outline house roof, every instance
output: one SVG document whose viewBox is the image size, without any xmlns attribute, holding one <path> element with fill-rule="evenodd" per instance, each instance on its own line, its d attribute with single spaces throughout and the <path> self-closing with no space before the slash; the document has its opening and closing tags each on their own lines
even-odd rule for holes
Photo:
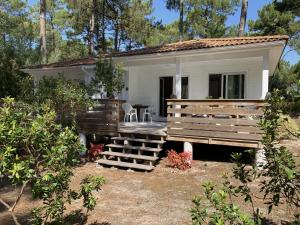
<svg viewBox="0 0 300 225">
<path fill-rule="evenodd" d="M 197 39 L 167 44 L 152 47 L 148 47 L 127 51 L 114 53 L 110 56 L 115 57 L 124 57 L 142 55 L 162 53 L 175 52 L 192 50 L 203 49 L 215 48 L 219 47 L 238 46 L 252 44 L 273 42 L 280 41 L 288 41 L 289 37 L 285 35 L 277 35 L 273 36 L 255 36 L 243 37 L 221 38 Z M 88 58 L 84 58 L 71 60 L 60 62 L 48 64 L 38 65 L 25 68 L 27 69 L 43 69 L 61 67 L 68 67 L 86 65 L 92 65 L 96 63 L 97 58 L 90 57 Z"/>
<path fill-rule="evenodd" d="M 68 60 L 60 62 L 58 62 L 47 64 L 43 64 L 26 67 L 25 69 L 47 69 L 61 67 L 71 67 L 76 66 L 89 65 L 93 65 L 96 63 L 97 59 L 98 58 L 90 57 L 86 57 L 88 58 L 84 58 Z"/>
<path fill-rule="evenodd" d="M 120 57 L 140 55 L 171 52 L 184 51 L 190 50 L 203 49 L 220 47 L 235 46 L 262 43 L 278 41 L 287 41 L 289 38 L 285 35 L 278 35 L 274 36 L 256 36 L 244 37 L 224 38 L 198 39 L 167 44 L 153 47 L 150 47 L 123 52 L 114 53 L 113 56 L 116 57 Z"/>
</svg>

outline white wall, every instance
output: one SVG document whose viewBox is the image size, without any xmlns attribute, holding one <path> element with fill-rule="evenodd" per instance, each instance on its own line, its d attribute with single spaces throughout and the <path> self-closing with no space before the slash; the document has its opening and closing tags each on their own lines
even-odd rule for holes
<svg viewBox="0 0 300 225">
<path fill-rule="evenodd" d="M 185 62 L 182 66 L 182 74 L 189 77 L 189 99 L 204 99 L 208 96 L 209 80 L 209 74 L 214 73 L 241 73 L 245 74 L 245 99 L 258 99 L 261 97 L 262 83 L 262 57 L 257 57 L 253 58 L 248 58 L 229 60 L 221 60 L 201 62 Z M 137 66 L 133 66 L 129 67 L 129 94 L 128 101 L 133 104 L 144 104 L 153 106 L 157 116 L 159 112 L 159 77 L 164 76 L 173 76 L 176 71 L 175 64 L 158 64 L 160 65 Z"/>
</svg>

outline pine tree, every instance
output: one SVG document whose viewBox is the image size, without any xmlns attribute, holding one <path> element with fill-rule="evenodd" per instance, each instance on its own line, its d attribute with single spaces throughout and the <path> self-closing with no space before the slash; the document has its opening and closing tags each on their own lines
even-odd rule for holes
<svg viewBox="0 0 300 225">
<path fill-rule="evenodd" d="M 166 5 L 167 9 L 172 10 L 178 11 L 179 13 L 179 17 L 178 30 L 179 28 L 180 41 L 182 41 L 184 37 L 184 21 L 185 9 L 187 0 L 166 0 Z"/>
<path fill-rule="evenodd" d="M 257 35 L 288 35 L 290 38 L 289 45 L 296 48 L 299 44 L 300 30 L 300 22 L 297 16 L 298 12 L 294 13 L 293 9 L 281 4 L 288 1 L 283 1 L 279 6 L 276 2 L 266 5 L 262 9 L 258 11 L 258 19 L 254 21 L 250 20 L 249 23 L 249 29 L 252 34 Z"/>
<path fill-rule="evenodd" d="M 225 23 L 228 16 L 233 14 L 239 1 L 237 0 L 189 0 L 189 10 L 187 16 L 187 24 L 189 24 L 189 33 L 192 38 L 198 37 L 205 38 L 215 38 L 222 37 L 225 35 L 228 28 Z"/>
<path fill-rule="evenodd" d="M 47 62 L 47 58 L 46 35 L 46 0 L 40 0 L 40 51 L 43 58 L 44 59 L 42 60 Z"/>
<path fill-rule="evenodd" d="M 239 30 L 238 36 L 243 36 L 246 24 L 247 12 L 248 4 L 248 0 L 242 0 L 241 15 L 240 17 Z"/>
</svg>

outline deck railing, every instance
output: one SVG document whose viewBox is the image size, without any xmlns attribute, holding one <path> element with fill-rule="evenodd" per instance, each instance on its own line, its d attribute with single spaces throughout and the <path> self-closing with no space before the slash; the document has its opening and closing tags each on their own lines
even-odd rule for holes
<svg viewBox="0 0 300 225">
<path fill-rule="evenodd" d="M 87 134 L 95 134 L 108 136 L 112 136 L 117 134 L 118 130 L 119 122 L 123 117 L 123 112 L 121 109 L 122 103 L 124 103 L 124 100 L 107 99 L 97 100 L 96 106 L 90 111 L 86 111 L 78 112 L 77 116 L 77 120 L 80 132 Z"/>
<path fill-rule="evenodd" d="M 257 148 L 261 148 L 261 141 L 263 132 L 258 124 L 259 120 L 263 113 L 263 108 L 266 103 L 262 100 L 183 100 L 171 99 L 167 101 L 168 108 L 167 139 L 175 141 L 182 141 L 198 143 L 202 143 Z"/>
</svg>

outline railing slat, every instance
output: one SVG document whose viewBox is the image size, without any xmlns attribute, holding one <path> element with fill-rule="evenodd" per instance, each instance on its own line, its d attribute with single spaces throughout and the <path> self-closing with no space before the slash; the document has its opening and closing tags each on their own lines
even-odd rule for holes
<svg viewBox="0 0 300 225">
<path fill-rule="evenodd" d="M 120 110 L 121 106 L 125 101 L 121 100 L 107 99 L 97 100 L 97 106 L 93 110 L 87 111 L 82 111 L 77 113 L 77 120 L 79 127 L 80 132 L 87 133 L 93 133 L 101 135 L 106 135 L 110 136 L 112 135 L 116 135 L 118 131 L 119 123 L 120 119 L 122 119 L 122 111 Z"/>
<path fill-rule="evenodd" d="M 263 114 L 263 107 L 267 104 L 262 100 L 187 100 L 169 99 L 167 101 L 168 109 L 167 111 L 168 115 L 167 119 L 168 123 L 167 128 L 167 134 L 170 140 L 176 140 L 176 138 L 180 141 L 185 140 L 204 143 L 216 143 L 221 144 L 220 140 L 226 140 L 223 144 L 228 145 L 230 140 L 230 145 L 237 146 L 252 147 L 256 143 L 257 148 L 260 144 L 263 132 L 259 126 L 259 120 Z"/>
</svg>

